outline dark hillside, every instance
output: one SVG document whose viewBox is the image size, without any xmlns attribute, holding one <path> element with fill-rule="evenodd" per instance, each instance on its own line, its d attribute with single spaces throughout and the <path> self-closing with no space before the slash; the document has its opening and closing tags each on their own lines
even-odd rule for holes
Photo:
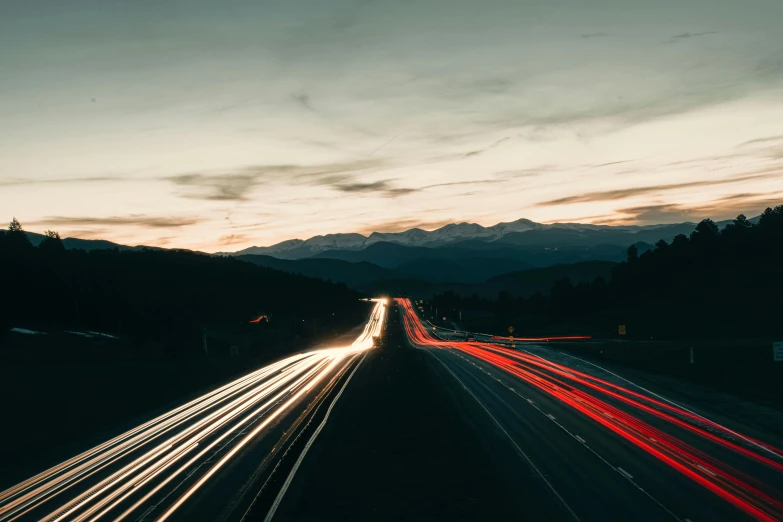
<svg viewBox="0 0 783 522">
<path fill-rule="evenodd" d="M 0 330 L 9 328 L 89 330 L 108 333 L 134 343 L 162 343 L 173 353 L 186 353 L 202 349 L 204 327 L 219 325 L 245 325 L 260 314 L 268 315 L 274 324 L 288 322 L 296 335 L 311 333 L 326 324 L 351 326 L 359 322 L 365 310 L 357 300 L 358 295 L 344 286 L 257 266 L 234 259 L 176 250 L 66 250 L 58 237 L 50 237 L 34 248 L 18 223 L 0 237 L 0 271 L 4 274 L 2 303 L 0 307 Z"/>
<path fill-rule="evenodd" d="M 472 302 L 471 306 L 481 306 L 495 313 L 501 325 L 513 317 L 519 331 L 549 330 L 548 334 L 555 335 L 563 328 L 599 335 L 616 334 L 618 324 L 626 325 L 628 337 L 680 338 L 687 337 L 710 338 L 766 336 L 783 337 L 783 273 L 780 260 L 783 256 L 783 205 L 765 211 L 754 225 L 742 215 L 721 230 L 712 220 L 703 220 L 689 236 L 678 235 L 670 242 L 659 240 L 653 249 L 642 252 L 636 243 L 627 248 L 627 260 L 613 267 L 610 277 L 596 277 L 592 282 L 566 277 L 557 280 L 548 291 L 528 297 L 510 290 L 502 292 L 495 301 Z M 464 307 L 464 296 L 451 293 L 434 297 L 441 310 L 452 310 Z"/>
</svg>

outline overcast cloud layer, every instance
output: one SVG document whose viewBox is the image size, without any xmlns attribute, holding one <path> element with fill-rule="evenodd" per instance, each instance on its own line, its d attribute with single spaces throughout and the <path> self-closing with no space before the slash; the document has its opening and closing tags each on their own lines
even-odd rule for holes
<svg viewBox="0 0 783 522">
<path fill-rule="evenodd" d="M 783 195 L 783 2 L 718 0 L 568 0 L 398 1 L 327 0 L 272 2 L 241 0 L 43 0 L 29 2 L 11 1 L 0 7 L 0 206 L 32 230 L 57 228 L 62 234 L 208 250 L 229 250 L 328 233 L 398 230 L 399 224 L 433 226 L 450 221 L 472 221 L 486 225 L 517 219 L 606 223 L 672 222 L 756 212 Z"/>
</svg>

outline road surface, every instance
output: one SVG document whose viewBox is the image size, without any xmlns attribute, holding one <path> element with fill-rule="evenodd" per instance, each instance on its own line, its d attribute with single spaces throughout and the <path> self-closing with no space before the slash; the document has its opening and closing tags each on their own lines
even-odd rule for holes
<svg viewBox="0 0 783 522">
<path fill-rule="evenodd" d="M 360 336 L 350 346 L 329 348 L 295 355 L 260 369 L 171 411 L 0 493 L 0 521 L 21 520 L 65 521 L 110 520 L 238 520 L 242 518 L 263 519 L 273 512 L 288 487 L 288 480 L 327 420 L 329 412 L 377 336 L 382 332 L 386 311 L 385 300 L 377 300 L 369 320 Z M 58 427 L 52 426 L 54 438 Z"/>
<path fill-rule="evenodd" d="M 421 321 L 409 300 L 400 299 L 404 326 L 411 343 L 427 352 L 444 378 L 459 394 L 459 400 L 473 405 L 471 414 L 497 445 L 494 449 L 507 469 L 497 471 L 525 488 L 518 494 L 547 508 L 547 518 L 555 520 L 669 520 L 692 521 L 735 520 L 783 520 L 783 451 L 762 441 L 745 436 L 587 362 L 534 346 L 517 345 L 514 350 L 487 343 L 453 341 Z"/>
<path fill-rule="evenodd" d="M 349 521 L 616 520 L 652 521 L 783 520 L 783 452 L 761 436 L 754 438 L 721 424 L 592 363 L 533 344 L 502 347 L 479 335 L 480 342 L 464 342 L 465 333 L 450 333 L 422 322 L 408 300 L 398 299 L 381 347 L 368 350 L 385 325 L 385 302 L 378 302 L 363 333 L 352 345 L 297 354 L 248 375 L 0 493 L 0 520 L 178 520 Z"/>
</svg>

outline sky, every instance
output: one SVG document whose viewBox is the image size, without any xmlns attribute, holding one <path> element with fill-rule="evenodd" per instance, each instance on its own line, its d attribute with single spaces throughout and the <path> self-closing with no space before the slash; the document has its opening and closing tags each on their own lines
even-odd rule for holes
<svg viewBox="0 0 783 522">
<path fill-rule="evenodd" d="M 525 218 L 540 222 L 566 221 L 605 224 L 650 224 L 752 215 L 783 200 L 783 3 L 779 0 L 316 0 L 35 0 L 4 0 L 0 9 L 0 206 L 9 221 L 15 215 L 29 231 L 58 230 L 63 237 L 103 238 L 121 243 L 225 251 L 330 233 L 430 229 L 463 220 L 488 225 Z"/>
</svg>

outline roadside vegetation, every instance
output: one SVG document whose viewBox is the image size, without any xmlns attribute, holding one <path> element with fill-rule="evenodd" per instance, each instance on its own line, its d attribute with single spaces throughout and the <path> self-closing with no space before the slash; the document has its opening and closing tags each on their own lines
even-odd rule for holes
<svg viewBox="0 0 783 522">
<path fill-rule="evenodd" d="M 465 319 L 458 324 L 465 330 L 508 335 L 507 328 L 512 325 L 516 337 L 567 335 L 593 335 L 592 341 L 557 344 L 557 348 L 584 357 L 684 379 L 783 408 L 783 362 L 774 362 L 772 343 L 783 339 L 783 209 L 783 205 L 767 209 L 754 224 L 742 215 L 720 230 L 712 220 L 702 220 L 690 236 L 678 235 L 670 242 L 658 241 L 654 248 L 640 254 L 636 246 L 629 247 L 626 260 L 613 267 L 610 277 L 574 284 L 568 279 L 557 280 L 548 293 L 537 293 L 530 297 L 517 297 L 502 291 L 494 301 L 450 292 L 437 295 L 422 305 L 426 315 L 447 328 L 462 315 Z"/>
<path fill-rule="evenodd" d="M 6 232 L 0 234 L 0 271 L 3 275 L 3 298 L 0 302 L 0 335 L 11 327 L 48 332 L 52 330 L 105 333 L 138 347 L 145 346 L 177 356 L 203 352 L 205 334 L 219 330 L 248 328 L 285 330 L 288 342 L 294 338 L 314 340 L 330 333 L 341 333 L 362 320 L 367 308 L 358 302 L 359 295 L 341 285 L 260 267 L 231 258 L 214 256 L 181 250 L 66 250 L 57 232 L 48 231 L 40 244 L 34 248 L 19 222 L 14 218 Z M 263 324 L 249 322 L 264 315 Z"/>
<path fill-rule="evenodd" d="M 783 269 L 783 205 L 766 209 L 754 225 L 742 214 L 721 230 L 710 218 L 700 222 L 690 236 L 678 235 L 670 242 L 658 241 L 654 248 L 640 254 L 636 246 L 629 246 L 626 260 L 613 267 L 610 278 L 599 277 L 592 281 L 574 284 L 567 278 L 557 280 L 547 294 L 540 292 L 528 297 L 520 297 L 501 291 L 496 299 L 486 299 L 449 292 L 435 295 L 429 304 L 455 318 L 461 310 L 485 310 L 493 313 L 493 318 L 479 325 L 502 334 L 508 324 L 513 324 L 519 335 L 578 333 L 606 336 L 617 335 L 619 325 L 626 325 L 626 338 L 647 339 L 666 339 L 783 336 Z"/>
<path fill-rule="evenodd" d="M 49 230 L 38 246 L 33 246 L 21 224 L 14 218 L 7 231 L 0 231 L 0 271 L 3 275 L 0 305 L 0 395 L 7 398 L 4 409 L 15 425 L 0 435 L 0 461 L 7 465 L 0 474 L 0 490 L 230 380 L 285 355 L 327 341 L 364 321 L 370 309 L 354 292 L 341 285 L 256 266 L 236 259 L 175 250 L 66 250 L 58 234 Z M 51 426 L 57 426 L 57 444 L 52 444 Z"/>
</svg>

